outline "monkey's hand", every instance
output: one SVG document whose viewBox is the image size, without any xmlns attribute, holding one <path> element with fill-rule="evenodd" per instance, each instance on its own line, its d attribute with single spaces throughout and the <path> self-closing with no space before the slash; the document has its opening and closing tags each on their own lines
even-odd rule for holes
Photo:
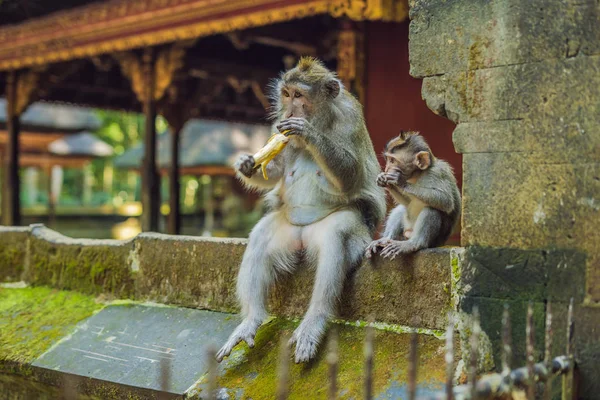
<svg viewBox="0 0 600 400">
<path fill-rule="evenodd" d="M 383 187 L 387 187 L 388 185 L 388 178 L 387 173 L 383 172 L 377 176 L 377 178 L 376 182 L 378 186 Z"/>
<path fill-rule="evenodd" d="M 371 242 L 367 248 L 365 254 L 365 255 L 369 260 L 375 254 L 382 248 L 383 248 L 392 242 L 392 240 L 388 238 L 381 238 L 379 239 Z"/>
<path fill-rule="evenodd" d="M 404 254 L 409 254 L 414 252 L 418 250 L 418 248 L 414 244 L 409 241 L 390 241 L 390 243 L 385 246 L 381 252 L 379 256 L 393 260 L 398 256 Z"/>
<path fill-rule="evenodd" d="M 312 132 L 312 125 L 304 118 L 295 117 L 291 117 L 280 122 L 276 127 L 281 133 L 288 131 L 285 135 L 295 135 L 306 139 L 308 135 Z"/>
<path fill-rule="evenodd" d="M 255 168 L 255 161 L 253 156 L 249 154 L 243 154 L 237 161 L 234 166 L 237 170 L 245 176 L 250 178 L 254 175 L 255 171 L 254 166 Z"/>
<path fill-rule="evenodd" d="M 407 182 L 407 178 L 402 172 L 398 170 L 393 171 L 386 174 L 386 186 L 396 186 L 401 188 L 405 186 Z"/>
</svg>

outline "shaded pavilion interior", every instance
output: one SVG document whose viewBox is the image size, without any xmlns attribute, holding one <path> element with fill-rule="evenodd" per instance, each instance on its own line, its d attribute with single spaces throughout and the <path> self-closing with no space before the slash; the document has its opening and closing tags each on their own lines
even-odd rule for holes
<svg viewBox="0 0 600 400">
<path fill-rule="evenodd" d="M 81 167 L 90 160 L 93 152 L 86 151 L 82 152 L 60 154 L 52 151 L 50 147 L 52 143 L 70 136 L 77 135 L 84 131 L 92 131 L 100 127 L 100 122 L 91 109 L 79 108 L 69 106 L 39 103 L 31 104 L 21 117 L 21 130 L 19 139 L 20 151 L 20 166 L 41 168 L 45 170 L 55 165 L 67 167 Z M 6 105 L 6 100 L 0 98 L 0 158 L 4 158 L 8 139 Z"/>
<path fill-rule="evenodd" d="M 90 162 L 97 157 L 105 157 L 112 154 L 112 148 L 87 131 L 97 129 L 101 124 L 92 109 L 37 102 L 28 107 L 21 117 L 21 131 L 19 135 L 19 167 L 23 170 L 21 176 L 25 182 L 24 193 L 26 197 L 24 204 L 35 206 L 38 202 L 38 197 L 42 192 L 40 172 L 45 176 L 45 185 L 49 220 L 53 221 L 62 183 L 62 173 L 65 168 L 75 169 L 83 171 L 83 179 L 81 183 L 84 201 L 91 196 Z M 4 166 L 10 134 L 7 129 L 6 99 L 0 99 L 0 159 Z M 80 142 L 82 137 L 88 139 L 77 147 L 72 146 Z"/>
<path fill-rule="evenodd" d="M 404 0 L 378 0 L 344 1 L 334 0 L 254 1 L 232 0 L 218 7 L 205 0 L 167 1 L 116 0 L 105 2 L 72 0 L 61 2 L 36 2 L 36 10 L 24 10 L 0 3 L 0 39 L 12 35 L 17 38 L 12 46 L 0 45 L 0 96 L 6 96 L 15 107 L 8 106 L 10 139 L 18 135 L 18 117 L 31 101 L 37 100 L 144 113 L 146 117 L 145 152 L 142 162 L 142 230 L 157 231 L 160 200 L 156 134 L 154 120 L 158 112 L 169 122 L 171 161 L 168 171 L 170 187 L 169 233 L 179 233 L 179 160 L 180 132 L 186 121 L 192 118 L 211 119 L 264 125 L 269 104 L 266 89 L 268 82 L 289 67 L 302 55 L 316 56 L 337 72 L 343 82 L 364 104 L 367 123 L 376 149 L 379 153 L 387 140 L 401 129 L 421 129 L 429 140 L 436 155 L 452 162 L 460 178 L 460 157 L 454 153 L 451 141 L 452 123 L 430 112 L 420 97 L 420 82 L 408 76 L 408 6 Z M 5 169 L 2 222 L 6 225 L 18 225 L 20 220 L 18 194 L 13 193 L 18 146 L 11 146 L 9 141 Z M 40 51 L 31 55 L 38 45 Z"/>
</svg>

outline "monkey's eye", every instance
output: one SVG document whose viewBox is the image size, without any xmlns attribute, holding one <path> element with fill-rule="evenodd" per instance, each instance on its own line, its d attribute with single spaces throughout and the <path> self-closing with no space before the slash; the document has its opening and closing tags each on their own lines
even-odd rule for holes
<svg viewBox="0 0 600 400">
<path fill-rule="evenodd" d="M 284 97 L 290 97 L 289 93 L 288 92 L 284 90 L 283 93 Z"/>
<path fill-rule="evenodd" d="M 302 94 L 299 92 L 295 92 L 294 95 L 295 99 L 296 98 L 302 97 Z"/>
</svg>

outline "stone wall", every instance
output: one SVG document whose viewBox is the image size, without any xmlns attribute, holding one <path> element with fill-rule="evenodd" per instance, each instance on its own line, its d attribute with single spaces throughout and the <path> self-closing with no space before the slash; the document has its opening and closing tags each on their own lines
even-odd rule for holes
<svg viewBox="0 0 600 400">
<path fill-rule="evenodd" d="M 8 254 L 0 265 L 0 282 L 23 280 L 29 284 L 72 290 L 109 299 L 128 299 L 156 302 L 224 312 L 239 312 L 235 289 L 237 273 L 247 241 L 243 239 L 209 238 L 143 233 L 129 241 L 85 239 L 74 239 L 64 236 L 41 225 L 34 225 L 28 228 L 0 227 L 0 255 Z M 457 302 L 452 295 L 454 286 L 451 281 L 451 270 L 461 250 L 447 247 L 423 251 L 413 256 L 389 261 L 382 260 L 374 264 L 367 262 L 349 278 L 340 308 L 340 317 L 347 321 L 364 321 L 372 316 L 377 322 L 402 326 L 410 326 L 437 331 L 446 329 L 447 315 Z M 313 285 L 314 271 L 300 266 L 299 273 L 291 277 L 280 276 L 270 295 L 270 310 L 274 315 L 295 318 L 302 317 L 307 308 Z"/>
<path fill-rule="evenodd" d="M 600 262 L 600 157 L 600 5 L 597 1 L 544 0 L 412 0 L 411 4 L 410 47 L 411 75 L 424 79 L 422 94 L 431 110 L 458 123 L 453 138 L 456 151 L 463 154 L 463 195 L 462 244 L 466 247 L 464 265 L 477 282 L 463 293 L 463 307 L 479 306 L 483 313 L 499 313 L 499 304 L 509 302 L 516 311 L 514 317 L 523 321 L 524 301 L 534 301 L 540 314 L 550 298 L 557 310 L 565 310 L 567 298 L 574 297 L 576 303 L 577 355 L 582 374 L 582 399 L 600 392 L 600 381 L 591 378 L 600 376 Z M 494 337 L 495 326 L 487 325 L 488 334 Z M 557 343 L 557 351 L 565 343 Z"/>
</svg>

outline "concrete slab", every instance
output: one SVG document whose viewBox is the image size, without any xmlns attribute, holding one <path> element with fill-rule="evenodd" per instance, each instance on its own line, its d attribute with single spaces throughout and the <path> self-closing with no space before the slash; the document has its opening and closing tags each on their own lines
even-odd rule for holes
<svg viewBox="0 0 600 400">
<path fill-rule="evenodd" d="M 156 390 L 160 390 L 160 365 L 163 358 L 171 365 L 171 383 L 169 392 L 182 395 L 207 371 L 205 352 L 206 346 L 212 343 L 219 344 L 225 341 L 238 322 L 228 314 L 198 310 L 169 307 L 134 305 L 116 305 L 107 307 L 80 324 L 74 332 L 36 360 L 33 366 L 125 385 Z"/>
</svg>

